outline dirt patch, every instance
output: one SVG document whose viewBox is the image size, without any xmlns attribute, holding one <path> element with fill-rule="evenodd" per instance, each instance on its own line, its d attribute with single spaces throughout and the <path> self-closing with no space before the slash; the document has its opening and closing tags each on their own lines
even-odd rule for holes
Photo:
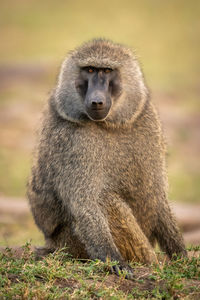
<svg viewBox="0 0 200 300">
<path fill-rule="evenodd" d="M 18 259 L 19 259 L 25 256 L 25 252 L 23 247 L 14 246 L 8 249 L 7 247 L 0 247 L 0 252 L 1 252 L 8 255 L 8 252 L 10 256 L 15 258 Z M 32 246 L 31 245 L 30 249 L 33 253 L 34 251 L 34 247 Z"/>
<path fill-rule="evenodd" d="M 94 292 L 100 289 L 110 289 L 119 290 L 126 294 L 131 294 L 133 295 L 139 291 L 142 293 L 147 292 L 149 297 L 152 294 L 154 289 L 158 289 L 159 290 L 168 292 L 168 286 L 167 281 L 163 280 L 155 280 L 150 278 L 152 274 L 151 269 L 144 267 L 134 268 L 135 278 L 130 280 L 114 275 L 107 275 L 103 281 L 99 280 L 98 281 L 90 280 L 84 280 L 84 285 L 86 284 L 88 287 L 88 291 Z M 82 287 L 82 283 L 74 279 L 56 278 L 53 284 L 63 289 L 69 288 L 71 292 Z M 198 297 L 200 296 L 198 292 L 195 293 L 195 290 L 200 287 L 200 282 L 196 280 L 186 280 L 182 283 L 184 283 L 184 290 L 188 290 L 188 294 L 194 292 L 192 299 L 199 299 Z M 182 296 L 177 294 L 174 299 L 180 298 Z"/>
<path fill-rule="evenodd" d="M 119 278 L 118 276 L 114 275 L 108 275 L 104 281 L 97 284 L 98 289 L 101 286 L 109 288 L 114 288 L 118 290 L 120 290 L 126 293 L 131 293 L 133 289 L 139 289 L 143 291 L 148 290 L 148 291 L 152 291 L 154 289 L 155 285 L 155 281 L 151 279 L 147 278 L 151 273 L 149 269 L 147 273 L 147 269 L 142 267 L 139 269 L 135 269 L 134 272 L 134 279 L 130 280 L 124 279 L 126 278 Z M 144 273 L 142 277 L 141 273 Z"/>
<path fill-rule="evenodd" d="M 81 285 L 77 280 L 73 279 L 57 278 L 56 278 L 54 282 L 54 285 L 58 286 L 60 288 L 71 288 L 69 289 L 73 290 L 80 287 Z"/>
<path fill-rule="evenodd" d="M 138 289 L 142 291 L 146 291 L 147 289 L 150 293 L 158 284 L 163 290 L 164 284 L 164 282 L 155 282 L 155 280 L 147 278 L 150 274 L 150 271 L 147 272 L 147 269 L 145 268 L 140 267 L 140 269 L 136 269 L 135 272 L 135 278 L 132 280 L 128 280 L 124 278 L 121 278 L 115 275 L 107 275 L 103 281 L 85 280 L 84 283 L 89 287 L 87 288 L 92 290 L 97 290 L 101 288 L 112 288 L 116 290 L 120 290 L 125 293 L 131 293 L 134 289 Z M 76 289 L 81 287 L 81 283 L 74 279 L 56 278 L 54 285 L 58 286 L 60 288 L 70 288 L 72 291 Z M 141 273 L 145 273 L 143 275 L 141 278 Z"/>
<path fill-rule="evenodd" d="M 51 66 L 43 64 L 38 65 L 40 64 L 28 63 L 30 64 L 25 64 L 5 65 L 0 65 L 0 86 L 1 88 L 14 82 L 28 81 L 32 81 L 35 83 L 40 81 L 44 78 L 46 78 L 54 66 L 51 65 Z"/>
<path fill-rule="evenodd" d="M 200 206 L 199 204 L 195 205 L 183 204 L 177 204 L 173 203 L 172 206 L 172 208 L 182 229 L 185 232 L 189 232 L 193 230 L 200 229 Z"/>
<path fill-rule="evenodd" d="M 16 274 L 8 274 L 8 279 L 13 283 L 18 283 L 19 282 L 18 277 Z"/>
</svg>

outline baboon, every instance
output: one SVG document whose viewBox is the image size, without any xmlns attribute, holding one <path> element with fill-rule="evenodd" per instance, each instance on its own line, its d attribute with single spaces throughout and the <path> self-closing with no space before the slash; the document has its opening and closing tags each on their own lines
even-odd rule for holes
<svg viewBox="0 0 200 300">
<path fill-rule="evenodd" d="M 95 39 L 84 44 L 70 53 L 62 64 L 56 87 L 53 91 L 43 115 L 43 121 L 36 149 L 32 173 L 28 186 L 28 196 L 33 216 L 37 225 L 44 235 L 46 243 L 45 248 L 47 252 L 66 246 L 68 251 L 73 257 L 83 259 L 99 259 L 105 262 L 107 258 L 120 263 L 112 269 L 118 274 L 120 270 L 129 270 L 128 261 L 138 261 L 144 263 L 151 263 L 156 261 L 156 257 L 153 247 L 157 241 L 162 249 L 171 259 L 174 253 L 178 255 L 186 255 L 182 237 L 178 229 L 167 200 L 167 181 L 165 165 L 165 144 L 159 119 L 152 103 L 137 59 L 129 48 L 103 39 Z"/>
</svg>

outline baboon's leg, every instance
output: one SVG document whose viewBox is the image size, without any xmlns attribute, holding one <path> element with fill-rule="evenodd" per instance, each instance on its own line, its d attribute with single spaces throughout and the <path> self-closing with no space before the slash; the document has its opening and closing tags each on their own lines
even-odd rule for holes
<svg viewBox="0 0 200 300">
<path fill-rule="evenodd" d="M 32 212 L 36 223 L 40 229 L 41 229 L 45 236 L 47 252 L 51 249 L 51 250 L 66 246 L 69 246 L 69 251 L 73 256 L 78 256 L 79 252 L 92 259 L 99 259 L 103 261 L 108 257 L 112 260 L 119 261 L 123 266 L 123 259 L 114 242 L 105 217 L 96 203 L 89 204 L 89 199 L 88 202 L 87 209 L 80 209 L 78 200 L 73 199 L 73 205 L 69 205 L 65 208 L 66 212 L 64 213 L 63 205 L 52 193 L 45 192 L 45 196 L 39 191 L 34 191 L 34 189 L 29 188 L 29 196 Z M 45 254 L 45 247 L 38 250 L 39 255 L 41 253 Z M 74 241 L 78 250 L 74 251 L 74 245 L 70 248 Z M 67 215 L 70 216 L 71 224 L 67 219 Z M 67 227 L 70 226 L 70 233 Z M 47 196 L 48 198 L 48 205 L 47 202 Z"/>
<path fill-rule="evenodd" d="M 62 207 L 62 203 L 50 189 L 48 190 L 42 189 L 44 190 L 40 190 L 32 183 L 33 184 L 29 184 L 28 193 L 28 197 L 30 202 L 31 208 L 32 213 L 35 221 L 40 230 L 42 231 L 45 237 L 46 238 L 50 237 L 54 232 L 59 225 L 64 223 L 66 218 Z"/>
<path fill-rule="evenodd" d="M 123 264 L 124 261 L 120 253 L 115 244 L 109 228 L 108 223 L 105 216 L 102 212 L 99 206 L 93 202 L 90 206 L 88 201 L 87 209 L 73 209 L 73 206 L 70 207 L 72 216 L 73 216 L 72 229 L 73 233 L 76 237 L 84 246 L 89 258 L 94 259 L 99 259 L 105 262 L 107 257 L 113 260 L 118 261 Z"/>
<path fill-rule="evenodd" d="M 155 235 L 160 246 L 163 251 L 167 253 L 170 258 L 172 258 L 173 254 L 187 256 L 187 251 L 186 251 L 182 236 L 177 226 L 177 223 L 174 216 L 173 215 L 169 206 L 168 203 L 164 203 L 164 204 L 160 209 L 158 217 L 158 222 L 155 231 Z"/>
<path fill-rule="evenodd" d="M 75 181 L 74 188 L 68 192 L 68 200 L 66 197 L 67 192 L 63 188 L 63 194 L 59 197 L 63 197 L 61 199 L 52 193 L 50 188 L 47 190 L 44 185 L 35 183 L 33 178 L 29 185 L 28 194 L 35 221 L 44 234 L 47 248 L 57 248 L 65 245 L 69 239 L 69 237 L 65 226 L 70 228 L 70 238 L 76 240 L 77 246 L 81 245 L 88 257 L 92 259 L 99 259 L 105 262 L 108 256 L 111 260 L 118 261 L 122 266 L 125 263 L 120 253 L 115 244 L 110 231 L 106 217 L 102 212 L 94 197 L 89 193 L 90 189 L 86 187 L 82 189 L 82 195 L 79 191 L 79 187 L 82 182 L 79 180 Z M 80 178 L 82 174 L 79 170 L 79 176 Z M 93 186 L 90 179 L 89 183 Z"/>
<path fill-rule="evenodd" d="M 157 262 L 157 259 L 154 251 L 150 243 L 138 224 L 134 216 L 132 210 L 123 202 L 124 201 L 117 196 L 112 201 L 108 201 L 112 204 L 108 208 L 108 212 L 109 224 L 110 230 L 116 245 L 124 259 L 127 260 L 140 262 L 144 263 L 148 263 Z"/>
</svg>

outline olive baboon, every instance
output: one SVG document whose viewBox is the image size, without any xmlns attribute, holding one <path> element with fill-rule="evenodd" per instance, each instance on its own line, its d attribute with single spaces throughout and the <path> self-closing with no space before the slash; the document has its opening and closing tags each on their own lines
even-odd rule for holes
<svg viewBox="0 0 200 300">
<path fill-rule="evenodd" d="M 42 127 L 38 144 L 36 150 L 35 159 L 28 187 L 28 195 L 33 215 L 36 223 L 43 233 L 46 241 L 46 249 L 53 250 L 60 247 L 67 246 L 69 253 L 78 258 L 100 259 L 104 262 L 108 256 L 112 260 L 118 261 L 122 269 L 127 269 L 127 261 L 131 260 L 150 263 L 156 260 L 153 246 L 157 240 L 162 250 L 172 257 L 173 253 L 186 255 L 184 244 L 169 206 L 167 198 L 167 180 L 165 172 L 165 145 L 158 117 L 150 99 L 138 61 L 129 49 L 125 47 L 107 40 L 97 39 L 84 44 L 79 48 L 70 53 L 63 63 L 56 87 L 51 96 L 44 114 Z M 119 269 L 115 268 L 116 274 Z"/>
</svg>

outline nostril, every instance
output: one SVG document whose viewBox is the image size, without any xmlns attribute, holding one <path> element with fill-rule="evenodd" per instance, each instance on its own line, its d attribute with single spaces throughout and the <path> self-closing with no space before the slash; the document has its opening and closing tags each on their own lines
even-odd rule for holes
<svg viewBox="0 0 200 300">
<path fill-rule="evenodd" d="M 103 105 L 103 101 L 92 101 L 92 106 L 102 106 Z"/>
<path fill-rule="evenodd" d="M 104 104 L 104 102 L 103 101 L 95 100 L 91 102 L 91 105 L 93 109 L 102 109 Z"/>
</svg>

